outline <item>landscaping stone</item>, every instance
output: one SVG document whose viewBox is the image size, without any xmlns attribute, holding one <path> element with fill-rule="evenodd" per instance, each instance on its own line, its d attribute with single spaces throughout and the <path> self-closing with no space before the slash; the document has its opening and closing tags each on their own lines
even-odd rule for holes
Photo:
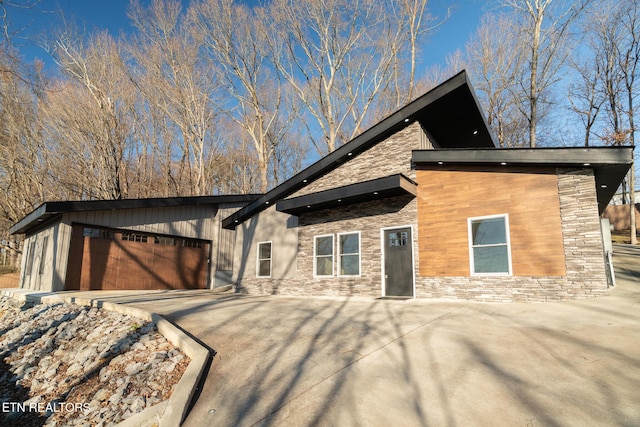
<svg viewBox="0 0 640 427">
<path fill-rule="evenodd" d="M 4 297 L 0 301 L 0 384 L 0 403 L 14 406 L 10 412 L 0 412 L 0 426 L 42 425 L 47 426 L 89 425 L 111 426 L 149 407 L 168 399 L 190 360 L 158 333 L 153 324 L 129 316 L 100 309 L 60 303 L 32 305 Z"/>
</svg>

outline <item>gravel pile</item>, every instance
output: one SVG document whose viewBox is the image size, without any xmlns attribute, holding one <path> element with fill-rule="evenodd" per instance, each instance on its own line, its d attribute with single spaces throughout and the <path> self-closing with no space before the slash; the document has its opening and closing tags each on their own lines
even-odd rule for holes
<svg viewBox="0 0 640 427">
<path fill-rule="evenodd" d="M 85 425 L 106 426 L 115 424 L 145 409 L 168 399 L 189 363 L 188 357 L 174 347 L 149 323 L 129 316 L 100 309 L 64 303 L 28 305 L 9 298 L 0 298 L 0 425 L 5 426 L 64 426 Z"/>
</svg>

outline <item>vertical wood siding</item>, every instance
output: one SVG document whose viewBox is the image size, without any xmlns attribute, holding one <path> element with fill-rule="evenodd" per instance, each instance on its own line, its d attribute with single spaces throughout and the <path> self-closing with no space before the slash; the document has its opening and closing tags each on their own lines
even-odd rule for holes
<svg viewBox="0 0 640 427">
<path fill-rule="evenodd" d="M 98 225 L 111 228 L 121 228 L 159 234 L 176 235 L 192 238 L 211 240 L 215 237 L 217 229 L 217 222 L 215 218 L 217 211 L 215 207 L 204 205 L 194 206 L 136 209 L 124 209 L 112 211 L 74 212 L 65 215 L 65 222 Z"/>
</svg>

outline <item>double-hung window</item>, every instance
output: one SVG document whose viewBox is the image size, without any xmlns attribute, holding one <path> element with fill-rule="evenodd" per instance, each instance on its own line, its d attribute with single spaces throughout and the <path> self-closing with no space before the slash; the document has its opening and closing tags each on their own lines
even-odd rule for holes
<svg viewBox="0 0 640 427">
<path fill-rule="evenodd" d="M 333 235 L 326 235 L 324 236 L 315 236 L 314 241 L 314 276 L 319 277 L 324 277 L 333 276 L 334 243 Z"/>
<path fill-rule="evenodd" d="M 500 215 L 483 217 L 469 218 L 468 223 L 470 250 L 470 263 L 472 275 L 511 275 L 511 263 L 508 215 Z"/>
<path fill-rule="evenodd" d="M 258 277 L 271 277 L 272 255 L 272 242 L 262 242 L 258 244 L 257 274 Z"/>
<path fill-rule="evenodd" d="M 360 276 L 360 232 L 355 232 L 353 233 L 338 234 L 339 250 L 339 276 Z"/>
</svg>

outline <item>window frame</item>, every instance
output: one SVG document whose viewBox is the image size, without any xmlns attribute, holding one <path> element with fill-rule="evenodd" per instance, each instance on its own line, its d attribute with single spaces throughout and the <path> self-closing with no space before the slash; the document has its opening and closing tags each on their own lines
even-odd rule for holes
<svg viewBox="0 0 640 427">
<path fill-rule="evenodd" d="M 336 250 L 335 238 L 334 234 L 323 234 L 314 236 L 313 243 L 313 278 L 326 278 L 335 277 L 335 260 Z M 318 257 L 327 257 L 330 255 L 317 255 L 317 243 L 318 239 L 323 238 L 328 238 L 330 236 L 332 245 L 331 246 L 331 275 L 319 275 L 317 272 L 317 263 Z"/>
<path fill-rule="evenodd" d="M 273 246 L 272 241 L 263 241 L 257 243 L 256 266 L 256 278 L 272 278 L 273 258 Z M 266 261 L 269 260 L 269 275 L 261 275 L 260 272 L 261 261 Z M 269 252 L 270 258 L 260 258 L 261 252 L 261 246 L 268 244 L 270 249 L 269 248 Z"/>
<path fill-rule="evenodd" d="M 43 275 L 45 271 L 46 263 L 46 258 L 48 247 L 49 235 L 45 235 L 43 238 L 42 243 L 41 253 L 39 266 L 38 271 L 38 275 Z"/>
<path fill-rule="evenodd" d="M 468 244 L 469 254 L 470 272 L 471 276 L 513 276 L 511 249 L 510 236 L 509 215 L 505 213 L 506 214 L 486 215 L 488 216 L 471 217 L 467 219 L 468 225 Z M 501 247 L 506 245 L 507 253 L 507 267 L 508 271 L 504 272 L 476 272 L 474 262 L 474 248 L 491 247 Z M 505 243 L 485 245 L 473 245 L 473 226 L 474 222 L 489 220 L 494 219 L 504 219 Z"/>
<path fill-rule="evenodd" d="M 141 233 L 142 232 L 132 231 L 123 231 L 121 236 L 121 240 L 124 241 L 140 243 L 148 243 L 148 239 L 149 235 Z"/>
<path fill-rule="evenodd" d="M 338 248 L 337 253 L 337 273 L 338 277 L 361 277 L 361 231 L 353 231 L 351 232 L 347 232 L 337 233 L 337 244 Z M 342 274 L 342 264 L 343 256 L 352 256 L 357 254 L 358 258 L 358 274 Z M 342 253 L 341 236 L 346 236 L 349 235 L 358 235 L 358 247 L 356 253 Z"/>
</svg>

